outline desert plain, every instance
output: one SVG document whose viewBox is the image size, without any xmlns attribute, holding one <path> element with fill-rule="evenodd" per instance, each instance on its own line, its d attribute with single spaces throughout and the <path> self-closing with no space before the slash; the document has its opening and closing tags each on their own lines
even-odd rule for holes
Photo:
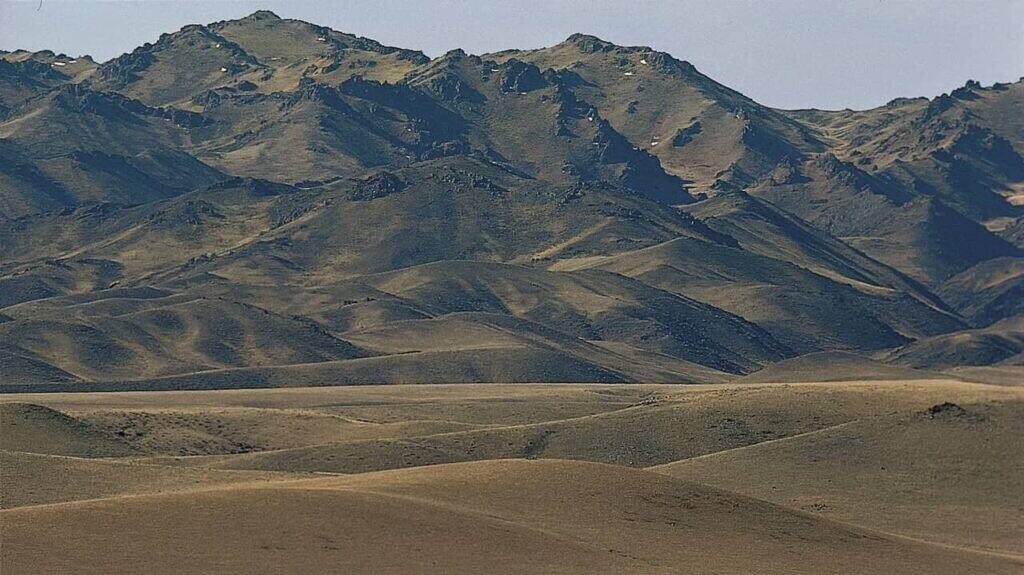
<svg viewBox="0 0 1024 575">
<path fill-rule="evenodd" d="M 1024 432 L 1024 388 L 942 379 L 683 385 L 484 384 L 363 386 L 240 390 L 16 394 L 0 396 L 0 483 L 2 491 L 0 571 L 4 573 L 357 572 L 482 573 L 1020 573 L 1024 565 L 1024 452 L 1017 443 Z"/>
</svg>

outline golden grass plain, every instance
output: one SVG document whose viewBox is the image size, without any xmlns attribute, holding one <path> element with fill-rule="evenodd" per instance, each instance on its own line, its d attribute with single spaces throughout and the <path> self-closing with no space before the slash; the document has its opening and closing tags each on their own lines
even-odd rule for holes
<svg viewBox="0 0 1024 575">
<path fill-rule="evenodd" d="M 0 483 L 2 490 L 0 569 L 3 573 L 340 572 L 407 573 L 1015 573 L 1024 568 L 1024 487 L 1019 473 L 1024 457 L 1015 446 L 1024 418 L 1024 389 L 940 379 L 768 384 L 641 385 L 409 385 L 172 392 L 13 394 L 0 396 Z"/>
</svg>

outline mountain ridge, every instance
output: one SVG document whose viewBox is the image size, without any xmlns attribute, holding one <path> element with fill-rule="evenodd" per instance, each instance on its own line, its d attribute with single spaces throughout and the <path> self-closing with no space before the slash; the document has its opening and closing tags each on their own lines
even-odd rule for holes
<svg viewBox="0 0 1024 575">
<path fill-rule="evenodd" d="M 983 87 L 975 81 L 934 99 L 902 98 L 868 111 L 780 110 L 766 107 L 700 73 L 692 64 L 644 46 L 623 47 L 580 33 L 552 47 L 470 55 L 458 49 L 436 58 L 261 10 L 245 18 L 188 26 L 104 63 L 48 52 L 2 51 L 0 62 L 0 353 L 13 359 L 0 372 L 0 385 L 143 380 L 225 369 L 259 369 L 373 359 L 382 381 L 408 381 L 417 364 L 410 351 L 434 353 L 450 364 L 440 371 L 426 358 L 420 367 L 465 382 L 482 373 L 477 347 L 515 348 L 549 366 L 538 372 L 512 363 L 487 373 L 506 381 L 531 380 L 546 372 L 570 379 L 689 381 L 749 374 L 786 358 L 822 352 L 856 353 L 923 369 L 1006 362 L 1008 351 L 958 351 L 954 342 L 962 331 L 974 347 L 1017 339 L 978 329 L 1016 325 L 1017 260 L 1024 257 L 1024 122 L 1024 82 Z M 367 377 L 347 368 L 336 370 L 336 384 Z M 269 332 L 250 313 L 276 318 Z M 461 331 L 480 334 L 481 343 L 455 336 Z M 218 322 L 233 328 L 215 336 Z"/>
</svg>

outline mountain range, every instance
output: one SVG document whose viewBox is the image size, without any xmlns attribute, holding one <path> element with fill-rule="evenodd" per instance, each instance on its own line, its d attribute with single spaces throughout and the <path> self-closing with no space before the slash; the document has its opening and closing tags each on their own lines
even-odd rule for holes
<svg viewBox="0 0 1024 575">
<path fill-rule="evenodd" d="M 764 106 L 700 73 L 692 64 L 647 47 L 622 47 L 579 33 L 552 47 L 472 55 L 457 49 L 436 58 L 261 10 L 243 19 L 187 26 L 107 62 L 46 52 L 0 52 L 0 388 L 8 390 L 93 389 L 188 389 L 368 383 L 495 382 L 721 382 L 827 352 L 854 354 L 885 370 L 938 372 L 967 366 L 1024 366 L 1024 81 L 983 86 L 973 80 L 937 98 L 900 98 L 870 111 L 779 110 Z"/>
</svg>

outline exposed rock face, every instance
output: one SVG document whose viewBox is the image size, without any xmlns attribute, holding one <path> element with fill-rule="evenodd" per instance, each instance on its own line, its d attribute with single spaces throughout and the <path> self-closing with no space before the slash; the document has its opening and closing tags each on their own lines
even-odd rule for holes
<svg viewBox="0 0 1024 575">
<path fill-rule="evenodd" d="M 927 410 L 927 412 L 932 418 L 939 417 L 961 417 L 967 414 L 966 410 L 957 404 L 949 402 L 945 402 L 943 403 L 934 405 Z"/>
<path fill-rule="evenodd" d="M 501 88 L 504 92 L 527 93 L 545 87 L 547 84 L 540 70 L 535 65 L 524 63 L 515 59 L 510 59 L 502 65 L 501 73 Z"/>
<path fill-rule="evenodd" d="M 383 171 L 362 181 L 357 185 L 353 194 L 353 199 L 364 200 L 370 200 L 384 197 L 401 192 L 405 188 L 405 184 L 395 175 L 387 171 Z"/>
</svg>

